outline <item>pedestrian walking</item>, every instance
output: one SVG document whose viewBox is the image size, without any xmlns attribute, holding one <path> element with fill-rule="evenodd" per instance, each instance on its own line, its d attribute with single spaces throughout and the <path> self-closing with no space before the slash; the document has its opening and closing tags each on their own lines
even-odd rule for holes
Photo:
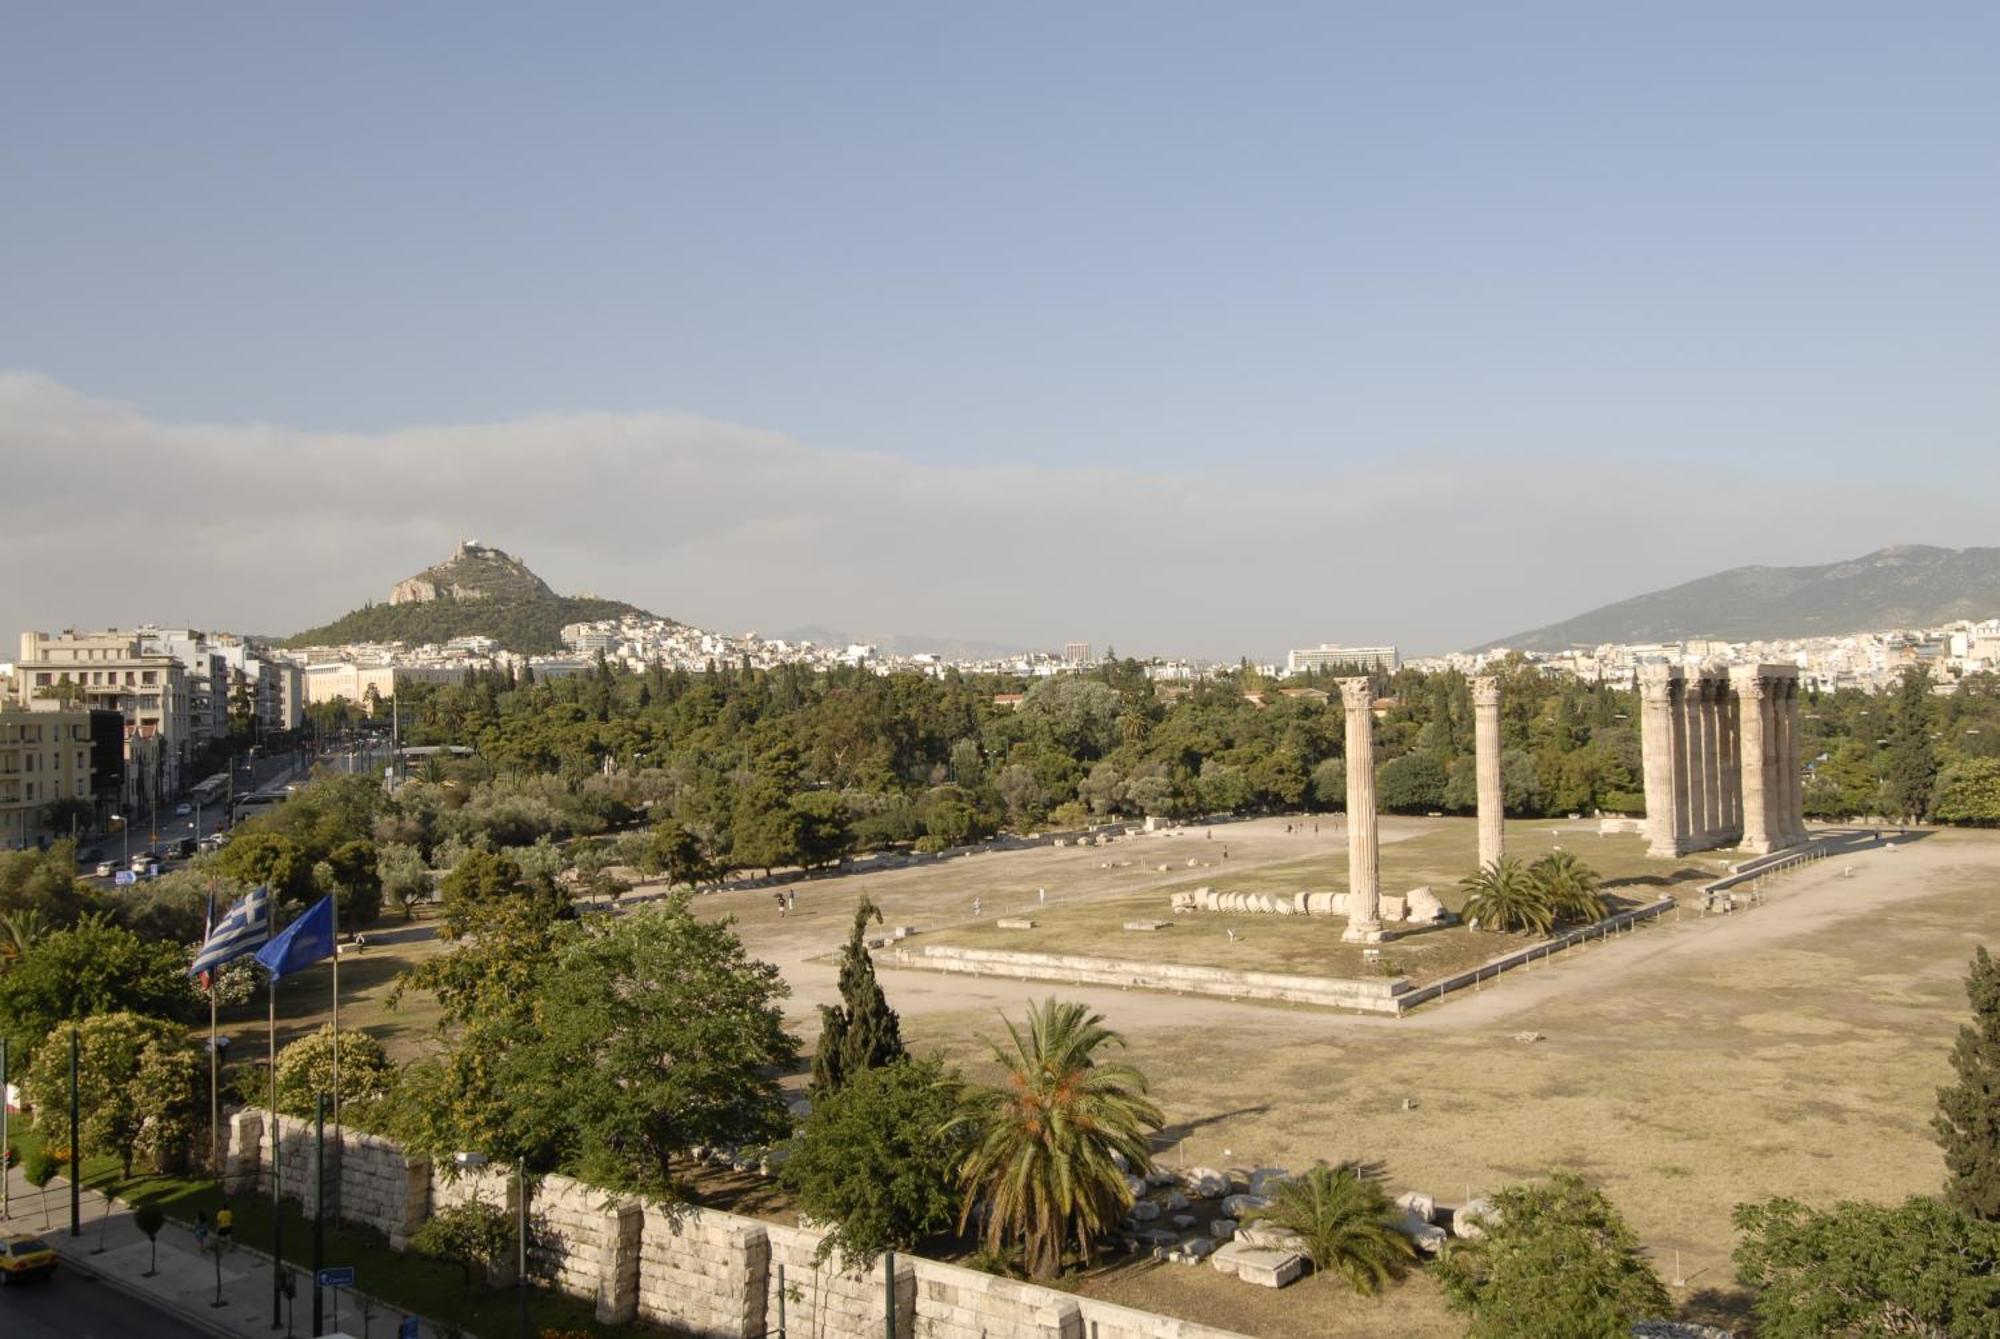
<svg viewBox="0 0 2000 1339">
<path fill-rule="evenodd" d="M 796 891 L 794 890 L 787 893 L 788 909 L 796 910 Z"/>
<path fill-rule="evenodd" d="M 788 910 L 787 901 L 784 893 L 780 892 L 775 894 L 776 905 L 781 919 L 785 918 Z"/>
<path fill-rule="evenodd" d="M 982 904 L 980 899 L 975 897 L 972 904 L 972 914 L 974 918 L 978 918 L 981 914 L 981 908 Z"/>
<path fill-rule="evenodd" d="M 218 1209 L 215 1218 L 215 1230 L 219 1244 L 226 1246 L 233 1240 L 233 1213 L 229 1200 L 225 1198 Z"/>
</svg>

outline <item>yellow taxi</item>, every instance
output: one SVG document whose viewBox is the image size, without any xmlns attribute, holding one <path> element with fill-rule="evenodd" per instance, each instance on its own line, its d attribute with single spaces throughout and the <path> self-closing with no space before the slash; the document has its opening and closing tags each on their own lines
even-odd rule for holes
<svg viewBox="0 0 2000 1339">
<path fill-rule="evenodd" d="M 17 1234 L 0 1239 L 0 1284 L 8 1284 L 51 1275 L 57 1264 L 57 1252 L 40 1238 L 29 1234 Z"/>
</svg>

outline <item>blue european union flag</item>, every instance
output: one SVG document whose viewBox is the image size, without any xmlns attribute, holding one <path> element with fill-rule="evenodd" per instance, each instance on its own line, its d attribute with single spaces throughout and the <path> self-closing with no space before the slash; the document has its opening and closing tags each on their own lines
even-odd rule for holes
<svg viewBox="0 0 2000 1339">
<path fill-rule="evenodd" d="M 256 952 L 256 960 L 269 970 L 274 981 L 330 956 L 334 953 L 333 901 L 330 894 L 317 902 L 283 931 Z"/>
</svg>

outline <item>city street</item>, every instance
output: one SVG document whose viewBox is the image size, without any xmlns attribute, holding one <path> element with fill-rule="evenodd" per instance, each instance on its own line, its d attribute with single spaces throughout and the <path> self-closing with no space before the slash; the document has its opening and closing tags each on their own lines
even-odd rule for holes
<svg viewBox="0 0 2000 1339">
<path fill-rule="evenodd" d="M 208 1339 L 207 1332 L 190 1327 L 64 1265 L 50 1281 L 0 1288 L 0 1332 L 12 1339 L 155 1339 Z"/>
</svg>

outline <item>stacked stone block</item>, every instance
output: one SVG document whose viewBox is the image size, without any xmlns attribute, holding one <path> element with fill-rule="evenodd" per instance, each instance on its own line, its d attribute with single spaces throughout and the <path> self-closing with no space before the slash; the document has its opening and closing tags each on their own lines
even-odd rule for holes
<svg viewBox="0 0 2000 1339">
<path fill-rule="evenodd" d="M 643 1212 L 637 1279 L 637 1317 L 719 1339 L 759 1339 L 765 1332 L 770 1249 L 766 1225 L 749 1219 L 690 1207 L 667 1211 L 649 1205 Z"/>
<path fill-rule="evenodd" d="M 999 1334 L 1021 1339 L 1087 1339 L 1082 1310 L 1075 1299 L 1041 1288 L 973 1270 L 920 1259 L 913 1261 L 916 1314 L 922 1317 L 921 1339 L 986 1339 Z M 1116 1331 L 1103 1331 L 1100 1339 L 1111 1339 Z"/>
<path fill-rule="evenodd" d="M 796 1300 L 788 1301 L 788 1326 L 796 1332 L 811 1334 L 875 1336 L 886 1334 L 885 1274 L 881 1259 L 867 1273 L 850 1270 L 837 1256 L 815 1269 L 814 1260 L 823 1234 L 809 1229 L 768 1225 L 769 1257 L 767 1287 L 775 1297 L 779 1267 L 784 1266 L 786 1286 Z M 911 1259 L 899 1255 L 895 1263 L 895 1289 L 897 1296 L 897 1339 L 916 1339 L 917 1281 Z"/>
</svg>

